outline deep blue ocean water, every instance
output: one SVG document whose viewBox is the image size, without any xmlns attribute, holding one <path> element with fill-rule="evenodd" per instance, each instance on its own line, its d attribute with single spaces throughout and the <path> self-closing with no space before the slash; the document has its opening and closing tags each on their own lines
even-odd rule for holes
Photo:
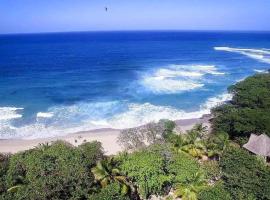
<svg viewBox="0 0 270 200">
<path fill-rule="evenodd" d="M 46 137 L 99 128 L 123 128 L 132 127 L 163 118 L 180 119 L 199 117 L 208 113 L 212 107 L 231 98 L 226 92 L 227 87 L 254 73 L 259 73 L 270 68 L 270 33 L 264 32 L 197 32 L 157 31 L 153 32 L 138 31 L 136 32 L 93 32 L 71 33 L 31 34 L 0 35 L 0 138 L 31 138 Z"/>
</svg>

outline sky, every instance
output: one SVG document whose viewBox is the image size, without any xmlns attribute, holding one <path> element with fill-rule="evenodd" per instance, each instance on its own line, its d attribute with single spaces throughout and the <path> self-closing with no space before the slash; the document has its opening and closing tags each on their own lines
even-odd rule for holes
<svg viewBox="0 0 270 200">
<path fill-rule="evenodd" d="M 270 31 L 270 0 L 0 0 L 0 34 L 15 33 L 56 32 L 77 31 L 120 30 L 211 30 Z M 108 12 L 104 11 L 107 6 Z"/>
</svg>

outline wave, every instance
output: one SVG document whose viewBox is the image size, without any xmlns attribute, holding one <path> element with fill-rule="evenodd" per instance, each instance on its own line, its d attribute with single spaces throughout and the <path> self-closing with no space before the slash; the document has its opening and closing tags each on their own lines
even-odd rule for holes
<svg viewBox="0 0 270 200">
<path fill-rule="evenodd" d="M 0 107 L 0 120 L 8 120 L 13 119 L 20 118 L 23 116 L 17 112 L 20 110 L 23 110 L 23 108 L 9 107 Z"/>
<path fill-rule="evenodd" d="M 53 113 L 47 112 L 38 112 L 36 116 L 38 118 L 49 118 L 53 117 Z"/>
<path fill-rule="evenodd" d="M 37 120 L 29 124 L 18 127 L 15 127 L 10 124 L 0 124 L 0 139 L 19 138 L 28 139 L 53 137 L 81 131 L 85 131 L 103 128 L 112 128 L 119 129 L 135 127 L 145 124 L 152 121 L 157 121 L 161 119 L 168 119 L 172 120 L 181 119 L 188 119 L 201 117 L 205 114 L 209 114 L 211 109 L 225 101 L 231 100 L 231 95 L 226 93 L 213 97 L 209 98 L 205 103 L 201 105 L 199 110 L 193 112 L 189 112 L 169 106 L 164 106 L 154 105 L 150 103 L 132 103 L 120 101 L 99 102 L 93 103 L 80 103 L 70 106 L 51 107 L 47 112 L 53 114 L 48 118 L 42 118 L 43 120 Z"/>
<path fill-rule="evenodd" d="M 215 50 L 224 51 L 232 52 L 241 54 L 249 57 L 253 59 L 255 59 L 261 62 L 269 63 L 270 65 L 270 49 L 258 49 L 244 48 L 240 48 L 222 47 L 214 47 Z"/>
<path fill-rule="evenodd" d="M 254 69 L 253 71 L 257 73 L 267 73 L 267 70 Z"/>
<path fill-rule="evenodd" d="M 226 74 L 217 70 L 216 66 L 210 65 L 171 65 L 165 68 L 160 68 L 152 72 L 144 74 L 141 81 L 142 85 L 147 89 L 154 93 L 165 93 L 169 94 L 192 90 L 201 88 L 205 85 L 202 81 L 203 76 L 207 74 L 214 75 L 222 75 Z"/>
</svg>

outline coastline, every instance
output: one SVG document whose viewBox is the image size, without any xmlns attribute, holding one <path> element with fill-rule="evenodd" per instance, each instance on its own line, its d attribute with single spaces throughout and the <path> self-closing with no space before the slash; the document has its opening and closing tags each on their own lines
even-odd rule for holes
<svg viewBox="0 0 270 200">
<path fill-rule="evenodd" d="M 50 143 L 58 140 L 62 140 L 67 142 L 75 146 L 77 146 L 85 142 L 97 141 L 101 142 L 104 149 L 106 155 L 113 155 L 123 150 L 117 142 L 117 138 L 120 133 L 121 129 L 97 129 L 95 130 L 87 131 L 68 134 L 69 135 L 48 138 L 34 139 L 29 140 L 23 139 L 4 139 L 0 140 L 0 153 L 15 153 L 26 150 L 31 149 L 41 144 L 46 143 Z M 200 118 L 185 119 L 179 120 L 175 120 L 177 130 L 184 132 L 191 129 L 195 124 L 201 123 L 206 126 L 210 129 L 210 123 L 209 121 L 211 117 L 210 115 L 205 115 Z"/>
</svg>

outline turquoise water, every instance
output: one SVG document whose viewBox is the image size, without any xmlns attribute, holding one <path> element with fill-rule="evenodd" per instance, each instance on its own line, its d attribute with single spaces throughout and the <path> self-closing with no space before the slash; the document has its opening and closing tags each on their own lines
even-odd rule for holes
<svg viewBox="0 0 270 200">
<path fill-rule="evenodd" d="M 232 97 L 225 92 L 228 86 L 252 74 L 262 72 L 270 68 L 270 33 L 226 32 L 150 32 L 139 31 L 135 32 L 96 32 L 41 34 L 0 35 L 0 138 L 36 138 L 67 134 L 72 132 L 102 128 L 125 128 L 132 127 L 163 118 L 176 119 L 184 119 L 198 117 L 208 113 L 212 107 Z"/>
</svg>

